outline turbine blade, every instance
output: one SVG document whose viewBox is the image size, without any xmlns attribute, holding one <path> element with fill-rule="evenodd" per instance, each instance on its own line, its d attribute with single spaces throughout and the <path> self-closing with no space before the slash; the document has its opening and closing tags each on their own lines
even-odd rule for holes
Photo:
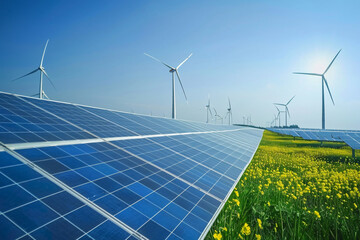
<svg viewBox="0 0 360 240">
<path fill-rule="evenodd" d="M 213 117 L 213 116 L 210 106 L 208 109 L 210 113 L 211 117 L 212 119 Z"/>
<path fill-rule="evenodd" d="M 295 95 L 287 102 L 286 106 L 292 101 L 295 96 Z"/>
<path fill-rule="evenodd" d="M 41 70 L 47 78 L 53 87 L 55 89 L 56 89 L 55 86 L 52 81 L 49 77 L 45 71 L 46 70 L 41 69 Z"/>
<path fill-rule="evenodd" d="M 215 117 L 216 116 L 218 115 L 216 109 L 214 107 L 213 109 L 215 113 Z"/>
<path fill-rule="evenodd" d="M 333 103 L 334 106 L 335 104 L 330 90 L 326 79 L 325 78 L 324 76 L 323 79 L 325 83 L 328 90 L 330 96 Z"/>
<path fill-rule="evenodd" d="M 178 69 L 192 56 L 192 52 L 187 58 L 176 67 L 176 69 Z"/>
<path fill-rule="evenodd" d="M 180 78 L 179 74 L 177 70 L 175 70 L 177 76 L 180 84 L 186 100 L 187 102 L 187 97 L 184 89 Z"/>
<path fill-rule="evenodd" d="M 12 80 L 13 81 L 15 81 L 24 77 L 32 74 L 38 71 L 40 69 L 36 69 L 32 71 L 31 72 L 26 74 L 22 76 Z"/>
<path fill-rule="evenodd" d="M 327 72 L 333 63 L 334 61 L 337 57 L 341 51 L 343 49 L 340 49 L 329 65 L 325 71 L 324 71 L 323 75 Z"/>
<path fill-rule="evenodd" d="M 42 56 L 40 66 L 41 68 L 42 66 L 45 53 L 49 40 L 50 39 L 48 39 L 45 45 Z"/>
<path fill-rule="evenodd" d="M 275 105 L 275 106 L 279 113 L 280 113 L 280 112 L 279 108 Z"/>
<path fill-rule="evenodd" d="M 145 55 L 161 63 L 171 69 L 175 69 L 169 65 L 154 57 L 146 53 L 144 53 Z"/>
<path fill-rule="evenodd" d="M 297 74 L 308 75 L 318 76 L 322 76 L 323 75 L 315 73 L 311 73 L 297 72 L 293 72 L 293 74 Z"/>
<path fill-rule="evenodd" d="M 228 98 L 229 108 L 231 111 L 231 105 L 229 97 Z"/>
<path fill-rule="evenodd" d="M 273 103 L 274 105 L 287 106 L 285 104 L 277 103 Z"/>
</svg>

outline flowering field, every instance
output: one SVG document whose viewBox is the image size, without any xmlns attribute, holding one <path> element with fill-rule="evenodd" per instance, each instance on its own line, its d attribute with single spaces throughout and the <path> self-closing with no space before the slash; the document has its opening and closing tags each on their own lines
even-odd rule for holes
<svg viewBox="0 0 360 240">
<path fill-rule="evenodd" d="M 299 138 L 294 141 L 292 137 L 282 136 L 266 131 L 261 143 L 251 163 L 247 169 L 207 235 L 206 239 L 360 239 L 360 169 L 359 158 L 355 160 L 351 158 L 351 149 L 342 143 L 324 143 L 321 147 L 319 142 L 303 140 Z M 360 152 L 355 153 L 360 156 Z"/>
</svg>

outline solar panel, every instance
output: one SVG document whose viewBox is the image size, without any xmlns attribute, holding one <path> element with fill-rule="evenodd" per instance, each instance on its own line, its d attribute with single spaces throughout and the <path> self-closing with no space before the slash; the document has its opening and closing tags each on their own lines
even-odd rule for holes
<svg viewBox="0 0 360 240">
<path fill-rule="evenodd" d="M 36 171 L 6 152 L 0 149 L 0 212 L 0 223 L 1 239 L 11 239 L 31 237 L 37 239 L 51 238 L 64 239 L 75 239 L 83 236 L 100 237 L 95 233 L 106 227 L 114 224 L 78 199 Z M 126 236 L 131 235 L 124 230 L 117 227 L 119 235 Z"/>
<path fill-rule="evenodd" d="M 86 139 L 93 138 L 93 136 L 70 124 L 30 104 L 15 96 L 8 94 L 0 93 L 0 141 L 6 144 L 14 143 L 29 142 L 56 141 L 63 140 Z"/>
<path fill-rule="evenodd" d="M 348 145 L 353 149 L 360 149 L 360 131 L 354 130 L 333 130 L 311 129 L 295 129 L 289 130 L 274 128 L 269 128 L 268 130 L 282 134 L 285 134 L 295 136 L 299 136 L 306 140 L 328 141 L 339 142 L 344 142 Z"/>
<path fill-rule="evenodd" d="M 203 238 L 252 158 L 262 137 L 262 130 L 212 125 L 132 114 L 109 110 L 5 94 L 0 94 L 14 99 L 14 108 L 31 107 L 53 120 L 50 125 L 62 124 L 68 126 L 85 136 L 68 139 L 25 142 L 24 141 L 0 142 L 0 235 L 5 239 L 28 237 L 36 238 L 93 239 L 105 238 L 118 239 L 191 239 Z M 0 118 L 7 114 L 0 111 Z M 13 118 L 15 123 L 19 122 L 19 118 Z"/>
</svg>

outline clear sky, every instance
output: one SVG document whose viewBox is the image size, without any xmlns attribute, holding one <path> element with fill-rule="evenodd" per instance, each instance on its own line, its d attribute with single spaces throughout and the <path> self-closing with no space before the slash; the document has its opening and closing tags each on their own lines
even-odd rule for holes
<svg viewBox="0 0 360 240">
<path fill-rule="evenodd" d="M 142 54 L 146 52 L 175 67 L 192 52 L 193 56 L 179 70 L 189 101 L 187 105 L 178 82 L 176 86 L 178 118 L 205 122 L 207 97 L 210 93 L 212 107 L 216 108 L 221 116 L 226 114 L 227 96 L 231 99 L 234 122 L 242 122 L 243 116 L 251 116 L 254 124 L 264 125 L 271 121 L 276 110 L 272 102 L 285 102 L 296 95 L 289 107 L 291 117 L 288 121 L 302 127 L 321 128 L 321 79 L 309 76 L 293 75 L 292 71 L 323 72 L 338 50 L 342 51 L 326 75 L 336 106 L 332 105 L 329 95 L 325 94 L 326 108 L 326 128 L 360 129 L 360 1 L 159 1 L 9 1 L 0 1 L 0 91 L 31 95 L 38 92 L 38 73 L 12 83 L 11 80 L 36 68 L 39 64 L 45 41 L 50 39 L 44 62 L 44 67 L 56 86 L 56 90 L 45 80 L 44 87 L 47 94 L 52 99 L 126 111 L 171 117 L 171 76 L 167 68 Z"/>
</svg>

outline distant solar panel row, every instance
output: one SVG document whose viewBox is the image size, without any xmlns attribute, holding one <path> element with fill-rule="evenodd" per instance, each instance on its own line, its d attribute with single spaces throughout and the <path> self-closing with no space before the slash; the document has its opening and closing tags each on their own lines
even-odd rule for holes
<svg viewBox="0 0 360 240">
<path fill-rule="evenodd" d="M 269 128 L 268 130 L 282 134 L 288 135 L 296 137 L 301 137 L 306 140 L 329 141 L 340 142 L 344 142 L 352 148 L 355 149 L 360 149 L 360 131 L 352 130 L 332 130 L 310 129 L 289 129 L 273 128 Z"/>
<path fill-rule="evenodd" d="M 0 234 L 3 239 L 10 239 L 31 237 L 37 239 L 61 238 L 68 239 L 137 239 L 142 237 L 152 239 L 196 239 L 205 236 L 206 232 L 251 159 L 262 137 L 262 131 L 254 129 L 218 126 L 137 115 L 87 107 L 15 96 L 7 94 L 0 94 L 0 99 L 8 99 L 14 105 L 0 104 L 15 116 L 8 118 L 8 112 L 0 113 L 0 117 L 5 117 L 13 124 L 20 125 L 30 111 L 19 111 L 23 109 L 32 109 L 31 115 L 45 116 L 44 125 L 51 118 L 50 126 L 66 126 L 67 138 L 52 138 L 31 129 L 15 132 L 7 131 L 15 136 L 10 142 L 5 136 L 0 141 L 6 151 L 0 150 Z M 105 140 L 109 137 L 144 136 L 140 139 Z M 57 136 L 58 129 L 47 128 L 46 134 Z M 54 146 L 42 146 L 43 141 L 60 141 Z M 82 139 L 83 144 L 70 144 L 69 140 Z M 30 123 L 37 126 L 39 118 L 30 118 Z M 41 138 L 24 138 L 23 133 Z M 224 132 L 220 130 L 233 130 Z M 167 136 L 160 134 L 173 134 Z M 180 133 L 192 133 L 186 135 Z"/>
</svg>

